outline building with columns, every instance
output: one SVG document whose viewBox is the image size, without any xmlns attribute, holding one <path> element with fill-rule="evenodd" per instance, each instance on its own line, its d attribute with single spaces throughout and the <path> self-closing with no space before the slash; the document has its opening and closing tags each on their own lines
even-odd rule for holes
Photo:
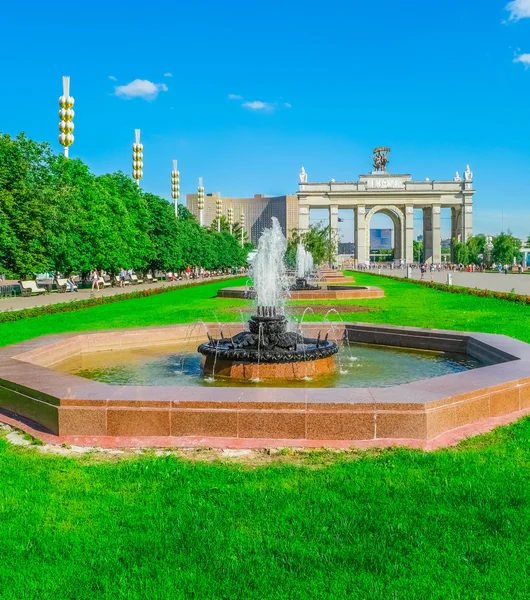
<svg viewBox="0 0 530 600">
<path fill-rule="evenodd" d="M 310 213 L 311 208 L 328 208 L 333 238 L 338 240 L 339 209 L 352 209 L 354 214 L 354 257 L 358 263 L 367 263 L 370 258 L 370 223 L 374 213 L 388 214 L 394 226 L 394 259 L 409 263 L 413 263 L 413 244 L 414 234 L 413 217 L 415 208 L 423 210 L 423 228 L 424 260 L 428 263 L 441 263 L 441 244 L 440 221 L 442 208 L 451 208 L 451 237 L 464 241 L 472 234 L 473 196 L 473 175 L 468 165 L 461 179 L 458 171 L 453 180 L 435 180 L 414 181 L 409 174 L 391 174 L 386 171 L 386 154 L 383 153 L 383 164 L 379 152 L 374 159 L 375 170 L 367 175 L 360 175 L 357 182 L 309 182 L 303 166 L 299 176 L 298 207 L 298 228 L 303 231 L 309 229 Z"/>
</svg>

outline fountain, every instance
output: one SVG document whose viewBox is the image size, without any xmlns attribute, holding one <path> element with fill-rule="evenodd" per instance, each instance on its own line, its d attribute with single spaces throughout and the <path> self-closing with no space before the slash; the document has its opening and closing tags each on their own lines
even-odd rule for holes
<svg viewBox="0 0 530 600">
<path fill-rule="evenodd" d="M 302 243 L 299 243 L 297 247 L 296 260 L 296 279 L 295 284 L 290 287 L 290 291 L 309 291 L 320 290 L 321 286 L 308 284 L 308 277 L 312 274 L 314 267 L 314 262 L 311 252 L 307 251 Z"/>
<path fill-rule="evenodd" d="M 201 344 L 197 350 L 203 355 L 201 366 L 204 375 L 213 375 L 221 377 L 260 379 L 278 379 L 301 378 L 307 375 L 307 363 L 310 362 L 313 374 L 322 374 L 333 370 L 335 365 L 333 357 L 338 351 L 338 345 L 327 338 L 306 338 L 300 333 L 288 330 L 288 322 L 285 316 L 285 302 L 289 292 L 284 257 L 286 249 L 286 240 L 277 219 L 273 217 L 271 228 L 264 231 L 259 241 L 257 254 L 253 262 L 254 284 L 254 291 L 257 302 L 256 314 L 249 319 L 249 331 L 241 332 L 231 337 L 215 339 L 208 334 L 208 342 Z M 305 274 L 306 264 L 305 256 L 300 270 Z"/>
</svg>

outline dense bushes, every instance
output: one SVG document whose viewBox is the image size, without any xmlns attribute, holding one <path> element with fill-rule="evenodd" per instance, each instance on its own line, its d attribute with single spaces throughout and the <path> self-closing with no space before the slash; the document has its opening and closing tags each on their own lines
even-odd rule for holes
<svg viewBox="0 0 530 600">
<path fill-rule="evenodd" d="M 178 271 L 188 266 L 201 266 L 208 269 L 220 269 L 244 265 L 248 248 L 242 249 L 237 239 L 226 230 L 219 233 L 201 227 L 184 206 L 179 206 L 179 219 L 175 217 L 173 205 L 162 198 L 142 191 L 131 178 L 120 172 L 96 177 L 82 161 L 53 154 L 48 144 L 34 142 L 22 134 L 15 138 L 0 134 L 0 271 L 15 277 L 50 271 L 65 273 L 89 271 L 92 267 L 114 273 L 122 267 L 140 271 L 151 269 Z"/>
</svg>

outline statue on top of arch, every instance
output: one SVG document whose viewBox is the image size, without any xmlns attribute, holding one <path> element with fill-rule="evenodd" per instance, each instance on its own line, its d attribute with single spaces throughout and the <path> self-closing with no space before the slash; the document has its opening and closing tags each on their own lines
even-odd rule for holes
<svg viewBox="0 0 530 600">
<path fill-rule="evenodd" d="M 390 162 L 388 158 L 388 153 L 390 152 L 390 148 L 384 147 L 376 147 L 373 151 L 374 156 L 372 157 L 374 169 L 376 171 L 386 172 L 386 165 Z"/>
</svg>

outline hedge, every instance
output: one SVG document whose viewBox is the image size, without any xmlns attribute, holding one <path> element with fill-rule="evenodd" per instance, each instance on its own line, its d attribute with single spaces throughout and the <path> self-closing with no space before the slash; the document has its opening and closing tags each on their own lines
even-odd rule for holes
<svg viewBox="0 0 530 600">
<path fill-rule="evenodd" d="M 97 306 L 141 298 L 149 297 L 180 290 L 185 288 L 196 287 L 211 284 L 213 280 L 168 287 L 157 287 L 110 296 L 91 297 L 85 300 L 74 301 L 18 310 L 9 310 L 0 313 L 0 324 L 10 322 L 40 317 L 46 315 L 78 311 L 88 309 Z M 235 278 L 238 276 L 228 275 L 222 278 Z"/>
<path fill-rule="evenodd" d="M 468 295 L 483 298 L 492 298 L 521 304 L 530 305 L 530 295 L 516 294 L 513 292 L 504 292 L 480 289 L 461 286 L 449 285 L 435 282 L 392 276 L 392 275 L 372 273 L 368 271 L 361 271 L 359 272 L 377 277 L 389 278 L 397 281 L 404 282 L 456 294 Z"/>
</svg>

